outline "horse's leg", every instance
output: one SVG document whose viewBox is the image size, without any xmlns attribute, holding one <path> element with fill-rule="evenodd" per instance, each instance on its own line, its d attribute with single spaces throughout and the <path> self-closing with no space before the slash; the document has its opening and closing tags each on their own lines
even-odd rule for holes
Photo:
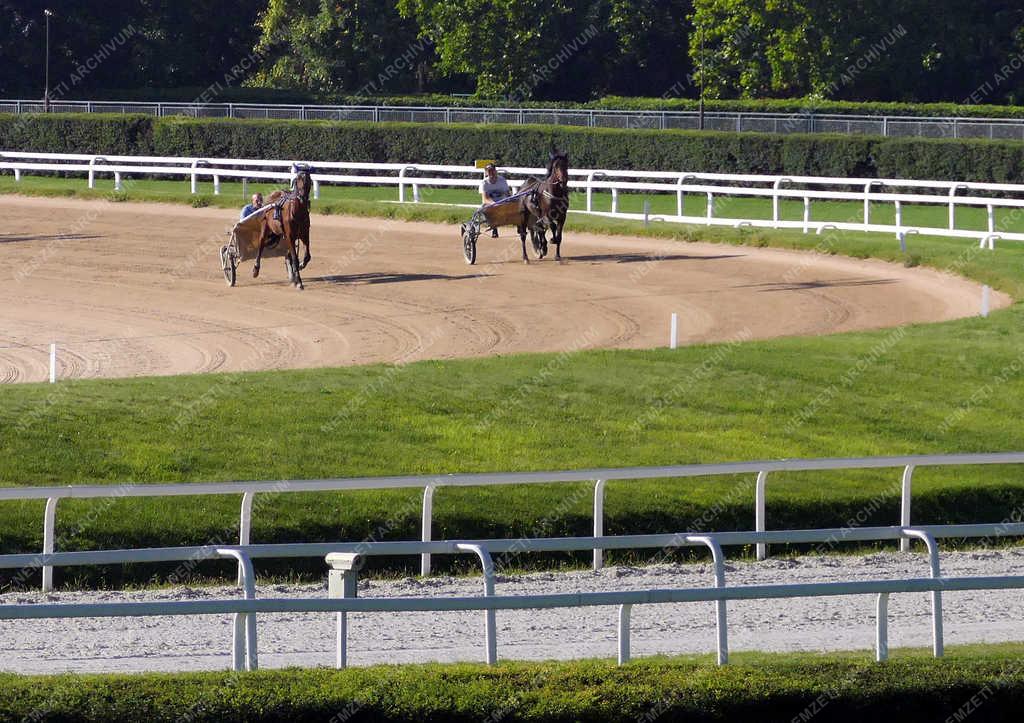
<svg viewBox="0 0 1024 723">
<path fill-rule="evenodd" d="M 305 224 L 304 234 L 302 240 L 305 250 L 304 257 L 299 269 L 305 269 L 311 260 L 309 225 Z"/>
<path fill-rule="evenodd" d="M 560 248 L 562 240 L 562 222 L 552 221 L 552 240 L 556 248 L 556 261 L 561 262 L 562 258 L 560 252 Z"/>
<path fill-rule="evenodd" d="M 261 226 L 261 230 L 258 247 L 258 251 L 252 274 L 253 278 L 257 278 L 259 276 L 261 264 L 262 254 L 265 247 L 268 236 L 268 230 L 269 226 L 266 222 Z"/>
<path fill-rule="evenodd" d="M 303 290 L 304 286 L 300 274 L 300 268 L 298 261 L 298 248 L 299 240 L 296 239 L 292 244 L 292 250 L 293 268 L 294 272 L 293 283 L 296 289 Z"/>
<path fill-rule="evenodd" d="M 525 264 L 529 264 L 529 260 L 526 249 L 526 225 L 522 223 L 516 227 L 521 241 L 522 259 Z"/>
</svg>

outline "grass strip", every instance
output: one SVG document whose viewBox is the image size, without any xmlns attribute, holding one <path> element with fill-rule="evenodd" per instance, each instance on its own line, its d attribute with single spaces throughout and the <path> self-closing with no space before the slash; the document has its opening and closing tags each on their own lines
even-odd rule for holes
<svg viewBox="0 0 1024 723">
<path fill-rule="evenodd" d="M 951 650 L 946 659 L 934 660 L 921 651 L 907 651 L 885 664 L 871 663 L 868 654 L 812 655 L 737 654 L 730 666 L 716 667 L 705 657 L 648 659 L 617 668 L 612 661 L 505 663 L 492 667 L 469 664 L 386 666 L 345 670 L 287 670 L 250 673 L 23 676 L 0 675 L 0 721 L 245 721 L 378 721 L 382 723 L 436 721 L 524 721 L 543 723 L 578 721 L 806 721 L 818 716 L 827 721 L 899 720 L 911 723 L 957 720 L 1017 722 L 1024 699 L 1024 671 L 1019 644 Z"/>
</svg>

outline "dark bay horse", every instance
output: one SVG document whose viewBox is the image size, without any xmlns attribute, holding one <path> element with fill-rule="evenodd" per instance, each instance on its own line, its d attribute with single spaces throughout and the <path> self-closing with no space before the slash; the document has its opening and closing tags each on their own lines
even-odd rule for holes
<svg viewBox="0 0 1024 723">
<path fill-rule="evenodd" d="M 561 261 L 560 247 L 562 240 L 562 234 L 569 206 L 568 174 L 569 170 L 569 155 L 552 147 L 547 167 L 547 176 L 544 180 L 530 179 L 523 185 L 523 190 L 533 190 L 520 201 L 525 215 L 530 215 L 528 224 L 533 240 L 534 247 L 543 258 L 547 251 L 546 230 L 550 229 L 552 233 L 552 241 L 556 249 L 556 260 Z M 521 233 L 524 260 L 526 259 L 525 242 L 525 235 Z"/>
<path fill-rule="evenodd" d="M 264 214 L 259 244 L 259 249 L 253 270 L 253 278 L 259 276 L 263 250 L 279 243 L 287 243 L 285 260 L 289 275 L 289 280 L 298 290 L 305 289 L 299 272 L 306 267 L 311 259 L 309 234 L 310 230 L 309 199 L 312 186 L 311 176 L 308 170 L 301 170 L 296 175 L 293 189 L 289 191 L 275 191 L 267 198 L 267 203 L 275 206 Z M 298 245 L 301 241 L 305 247 L 304 258 L 300 264 L 298 260 Z"/>
</svg>

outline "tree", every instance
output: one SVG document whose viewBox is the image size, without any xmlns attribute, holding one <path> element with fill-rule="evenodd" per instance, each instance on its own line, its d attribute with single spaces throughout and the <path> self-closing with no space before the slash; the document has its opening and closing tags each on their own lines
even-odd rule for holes
<svg viewBox="0 0 1024 723">
<path fill-rule="evenodd" d="M 699 45 L 702 28 L 706 44 L 704 68 L 700 69 L 711 97 L 812 97 L 869 100 L 935 100 L 960 101 L 998 75 L 1020 52 L 1024 9 L 998 0 L 977 0 L 969 4 L 954 0 L 852 0 L 840 3 L 829 0 L 694 0 L 694 32 L 690 38 L 690 55 L 699 67 Z M 988 96 L 988 102 L 1000 102 L 1016 96 L 1024 85 L 1024 78 L 1013 78 Z"/>
<path fill-rule="evenodd" d="M 250 84 L 256 86 L 299 89 L 325 93 L 336 92 L 359 93 L 371 95 L 407 91 L 421 86 L 434 54 L 428 42 L 419 39 L 416 25 L 400 16 L 393 4 L 361 0 L 270 0 L 258 19 L 261 33 L 254 52 L 263 60 Z"/>
<path fill-rule="evenodd" d="M 610 14 L 607 26 L 614 35 L 614 50 L 607 55 L 607 91 L 625 95 L 658 95 L 687 96 L 694 95 L 691 79 L 692 68 L 688 52 L 688 40 L 691 29 L 692 0 L 610 0 Z"/>
<path fill-rule="evenodd" d="M 546 88 L 559 87 L 563 98 L 577 97 L 581 87 L 588 87 L 592 78 L 578 71 L 588 64 L 586 59 L 588 46 L 600 33 L 603 3 L 589 0 L 522 0 L 515 2 L 496 3 L 489 0 L 466 0 L 458 4 L 447 0 L 399 0 L 398 6 L 403 16 L 416 20 L 421 36 L 431 39 L 438 50 L 438 71 L 447 74 L 465 74 L 476 78 L 476 94 L 483 96 L 510 96 L 519 101 L 543 95 Z"/>
<path fill-rule="evenodd" d="M 107 89 L 132 90 L 142 88 L 168 89 L 186 86 L 201 88 L 223 80 L 224 76 L 248 56 L 256 39 L 254 0 L 192 0 L 186 3 L 167 0 L 17 0 L 0 0 L 0 91 L 4 93 L 25 93 L 33 97 L 42 96 L 45 58 L 45 26 L 42 8 L 52 8 L 51 83 L 66 98 L 95 97 Z"/>
</svg>

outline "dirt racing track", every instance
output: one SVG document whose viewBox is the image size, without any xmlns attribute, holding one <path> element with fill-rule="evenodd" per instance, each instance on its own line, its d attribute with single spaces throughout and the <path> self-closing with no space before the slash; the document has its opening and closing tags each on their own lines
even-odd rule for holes
<svg viewBox="0 0 1024 723">
<path fill-rule="evenodd" d="M 47 377 L 49 343 L 59 343 L 59 375 L 64 378 L 126 376 L 310 367 L 596 348 L 646 348 L 667 344 L 671 312 L 680 314 L 680 343 L 831 333 L 957 318 L 978 313 L 981 290 L 975 283 L 930 270 L 809 253 L 573 233 L 570 221 L 563 250 L 567 261 L 520 262 L 519 241 L 505 229 L 500 239 L 481 236 L 477 266 L 464 264 L 458 227 L 377 219 L 313 216 L 312 262 L 303 273 L 306 290 L 299 293 L 288 284 L 281 258 L 265 262 L 260 280 L 251 279 L 251 262 L 240 265 L 237 288 L 226 287 L 218 253 L 235 218 L 231 211 L 153 204 L 149 205 L 0 196 L 5 222 L 0 241 L 0 382 L 42 381 Z M 1007 306 L 1009 298 L 995 293 L 993 307 Z"/>
</svg>

